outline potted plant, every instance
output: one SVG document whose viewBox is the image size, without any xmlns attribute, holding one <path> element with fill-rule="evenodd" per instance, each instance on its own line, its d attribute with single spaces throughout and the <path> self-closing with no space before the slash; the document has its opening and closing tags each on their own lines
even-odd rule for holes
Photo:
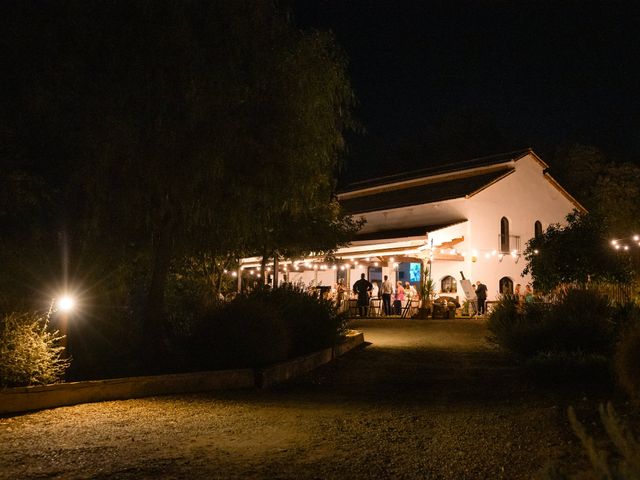
<svg viewBox="0 0 640 480">
<path fill-rule="evenodd" d="M 423 276 L 423 281 L 421 282 L 420 289 L 421 305 L 414 317 L 415 318 L 425 319 L 428 318 L 432 310 L 432 303 L 433 297 L 435 290 L 435 284 L 433 280 L 429 277 L 429 273 L 426 267 Z"/>
</svg>

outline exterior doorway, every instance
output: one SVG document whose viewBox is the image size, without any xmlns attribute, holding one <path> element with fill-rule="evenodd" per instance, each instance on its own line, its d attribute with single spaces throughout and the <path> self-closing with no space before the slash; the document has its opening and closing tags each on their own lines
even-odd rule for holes
<svg viewBox="0 0 640 480">
<path fill-rule="evenodd" d="M 507 294 L 513 294 L 514 290 L 513 291 L 514 287 L 513 282 L 509 277 L 504 277 L 500 279 L 499 284 L 499 290 L 500 294 L 504 295 Z"/>
</svg>

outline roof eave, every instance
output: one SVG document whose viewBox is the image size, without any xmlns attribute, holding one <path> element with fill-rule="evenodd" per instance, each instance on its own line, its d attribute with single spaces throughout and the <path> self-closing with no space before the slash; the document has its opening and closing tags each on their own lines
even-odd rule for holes
<svg viewBox="0 0 640 480">
<path fill-rule="evenodd" d="M 580 213 L 585 214 L 589 211 L 577 200 L 562 187 L 549 173 L 545 172 L 544 177 L 568 200 L 573 203 L 576 208 Z"/>
</svg>

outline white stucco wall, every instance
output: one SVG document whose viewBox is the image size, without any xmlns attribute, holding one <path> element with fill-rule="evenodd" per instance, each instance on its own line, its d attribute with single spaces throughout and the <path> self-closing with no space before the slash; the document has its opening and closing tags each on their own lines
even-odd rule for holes
<svg viewBox="0 0 640 480">
<path fill-rule="evenodd" d="M 543 230 L 553 223 L 563 223 L 567 214 L 574 210 L 574 204 L 543 176 L 543 166 L 529 154 L 516 163 L 515 171 L 467 200 L 468 205 L 467 213 L 470 227 L 469 248 L 478 250 L 477 262 L 468 262 L 470 277 L 473 281 L 480 280 L 487 285 L 489 298 L 495 298 L 498 293 L 500 277 L 510 277 L 514 283 L 526 284 L 530 282 L 530 277 L 521 275 L 525 265 L 524 259 L 520 258 L 518 262 L 510 255 L 504 256 L 501 263 L 496 255 L 486 259 L 484 255 L 494 249 L 499 250 L 500 221 L 503 216 L 509 220 L 509 235 L 520 237 L 520 250 L 524 251 L 527 241 L 534 237 L 534 225 L 537 220 L 541 222 Z"/>
<path fill-rule="evenodd" d="M 488 286 L 488 299 L 493 301 L 499 293 L 499 280 L 504 277 L 510 278 L 514 284 L 525 284 L 530 282 L 530 278 L 521 275 L 526 264 L 523 257 L 515 258 L 507 254 L 499 261 L 500 245 L 499 241 L 501 217 L 509 219 L 509 235 L 520 237 L 520 252 L 524 251 L 527 241 L 534 236 L 535 221 L 540 221 L 544 230 L 552 223 L 562 223 L 575 206 L 557 187 L 544 176 L 543 167 L 531 154 L 516 161 L 512 172 L 470 197 L 434 204 L 370 213 L 365 215 L 369 231 L 374 231 L 432 225 L 466 218 L 467 220 L 436 231 L 430 232 L 425 240 L 427 244 L 437 246 L 457 238 L 465 238 L 454 247 L 465 254 L 461 260 L 443 260 L 436 257 L 432 263 L 431 276 L 439 293 L 442 278 L 449 275 L 455 278 L 459 284 L 461 272 L 474 283 L 479 280 Z M 313 283 L 316 275 L 314 271 L 290 272 L 290 280 L 296 282 L 300 280 L 307 285 Z M 318 281 L 322 285 L 333 285 L 336 280 L 336 272 L 332 270 L 317 271 Z M 381 264 L 383 271 L 392 281 L 397 277 L 391 264 Z M 349 272 L 349 289 L 363 271 L 356 267 Z M 464 301 L 464 293 L 459 287 L 457 294 Z"/>
<path fill-rule="evenodd" d="M 436 289 L 440 290 L 440 280 L 449 274 L 459 281 L 461 272 L 474 282 L 480 280 L 488 286 L 488 299 L 494 299 L 499 293 L 499 280 L 503 277 L 509 277 L 515 283 L 527 284 L 532 279 L 521 275 L 526 264 L 523 257 L 517 259 L 507 254 L 499 261 L 499 255 L 490 255 L 493 250 L 499 251 L 500 220 L 504 215 L 509 221 L 509 235 L 520 237 L 519 251 L 525 250 L 527 241 L 534 236 L 534 225 L 537 220 L 541 222 L 543 230 L 553 223 L 563 223 L 567 214 L 575 208 L 574 204 L 544 176 L 543 166 L 533 155 L 529 154 L 514 162 L 515 170 L 471 197 L 448 201 L 366 214 L 367 224 L 364 231 L 373 231 L 431 225 L 466 218 L 467 221 L 430 233 L 428 243 L 433 238 L 435 246 L 459 237 L 464 237 L 464 241 L 455 246 L 458 250 L 467 253 L 463 261 L 435 260 L 432 264 L 432 279 L 436 281 Z M 474 262 L 473 251 L 478 251 Z M 459 291 L 461 299 L 465 296 Z"/>
</svg>

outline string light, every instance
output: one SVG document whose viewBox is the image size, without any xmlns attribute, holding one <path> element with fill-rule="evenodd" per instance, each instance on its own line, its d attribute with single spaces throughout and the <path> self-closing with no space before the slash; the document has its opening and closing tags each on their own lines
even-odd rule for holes
<svg viewBox="0 0 640 480">
<path fill-rule="evenodd" d="M 616 239 L 612 239 L 610 242 L 611 246 L 616 250 L 620 250 L 629 251 L 630 247 L 630 244 L 634 244 L 640 247 L 640 235 L 635 234 L 628 237 Z"/>
</svg>

